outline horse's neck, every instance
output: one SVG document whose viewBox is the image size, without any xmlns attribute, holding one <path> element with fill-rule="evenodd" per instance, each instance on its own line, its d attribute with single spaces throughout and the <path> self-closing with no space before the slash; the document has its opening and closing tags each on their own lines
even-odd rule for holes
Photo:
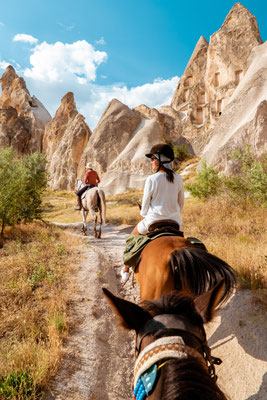
<svg viewBox="0 0 267 400">
<path fill-rule="evenodd" d="M 82 189 L 85 185 L 82 180 L 83 179 L 79 179 L 77 183 L 78 184 L 77 187 L 78 185 L 78 190 Z"/>
</svg>

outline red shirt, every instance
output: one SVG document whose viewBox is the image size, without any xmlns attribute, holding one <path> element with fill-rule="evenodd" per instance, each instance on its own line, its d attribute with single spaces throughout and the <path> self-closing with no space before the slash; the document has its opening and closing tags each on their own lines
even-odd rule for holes
<svg viewBox="0 0 267 400">
<path fill-rule="evenodd" d="M 85 184 L 88 184 L 97 185 L 100 181 L 99 177 L 96 171 L 92 170 L 90 170 L 86 173 L 85 178 Z"/>
</svg>

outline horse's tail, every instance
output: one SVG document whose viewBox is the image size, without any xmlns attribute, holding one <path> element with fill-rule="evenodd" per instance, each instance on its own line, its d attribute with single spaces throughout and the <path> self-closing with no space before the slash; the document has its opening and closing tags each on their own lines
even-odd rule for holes
<svg viewBox="0 0 267 400">
<path fill-rule="evenodd" d="M 102 219 L 105 224 L 106 221 L 106 205 L 105 194 L 103 190 L 99 190 L 97 191 L 100 201 L 101 213 Z"/>
<path fill-rule="evenodd" d="M 225 290 L 221 302 L 226 301 L 232 293 L 236 285 L 236 279 L 234 270 L 224 261 L 202 249 L 192 247 L 188 247 L 173 251 L 170 256 L 170 263 L 175 279 L 175 289 L 180 290 L 187 287 L 196 297 L 213 288 L 218 281 L 223 278 L 225 282 Z"/>
</svg>

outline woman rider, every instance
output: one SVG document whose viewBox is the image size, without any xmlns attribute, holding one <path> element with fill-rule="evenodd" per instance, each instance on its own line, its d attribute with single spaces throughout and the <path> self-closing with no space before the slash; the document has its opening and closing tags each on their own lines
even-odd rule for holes
<svg viewBox="0 0 267 400">
<path fill-rule="evenodd" d="M 131 234 L 144 235 L 148 233 L 149 226 L 156 221 L 167 220 L 173 220 L 179 224 L 179 229 L 182 231 L 181 211 L 184 204 L 184 186 L 181 176 L 172 170 L 172 162 L 174 159 L 174 153 L 172 148 L 166 144 L 157 144 L 152 147 L 150 151 L 146 156 L 151 159 L 152 171 L 155 173 L 146 179 L 143 196 L 141 212 L 140 213 L 143 218 L 134 228 Z M 124 277 L 124 273 L 128 273 L 128 267 L 126 266 L 121 270 L 122 274 L 123 280 L 128 280 L 127 276 Z"/>
</svg>

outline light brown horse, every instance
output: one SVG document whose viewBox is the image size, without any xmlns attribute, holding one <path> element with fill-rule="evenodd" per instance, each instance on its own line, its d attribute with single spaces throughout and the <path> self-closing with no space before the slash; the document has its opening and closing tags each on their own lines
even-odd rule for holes
<svg viewBox="0 0 267 400">
<path fill-rule="evenodd" d="M 198 296 L 213 288 L 222 277 L 225 283 L 225 291 L 223 297 L 226 300 L 231 294 L 236 282 L 235 278 L 235 274 L 232 268 L 222 260 L 206 251 L 195 247 L 189 241 L 182 237 L 174 236 L 164 236 L 153 240 L 144 248 L 141 257 L 141 261 L 135 273 L 136 279 L 140 287 L 140 294 L 141 300 L 153 300 L 158 298 L 164 293 L 174 290 L 180 290 L 185 289 L 190 291 L 193 295 Z"/>
<path fill-rule="evenodd" d="M 83 226 L 82 230 L 86 236 L 87 228 L 86 219 L 89 211 L 94 221 L 94 236 L 97 238 L 101 238 L 101 228 L 104 221 L 105 224 L 106 214 L 106 205 L 105 194 L 103 190 L 96 187 L 92 187 L 94 188 L 89 189 L 83 194 L 81 198 L 82 202 L 82 208 L 81 210 L 83 218 Z M 84 186 L 81 179 L 76 179 L 76 183 L 75 188 L 77 192 L 80 189 Z M 97 212 L 99 212 L 99 228 L 97 231 Z"/>
</svg>

